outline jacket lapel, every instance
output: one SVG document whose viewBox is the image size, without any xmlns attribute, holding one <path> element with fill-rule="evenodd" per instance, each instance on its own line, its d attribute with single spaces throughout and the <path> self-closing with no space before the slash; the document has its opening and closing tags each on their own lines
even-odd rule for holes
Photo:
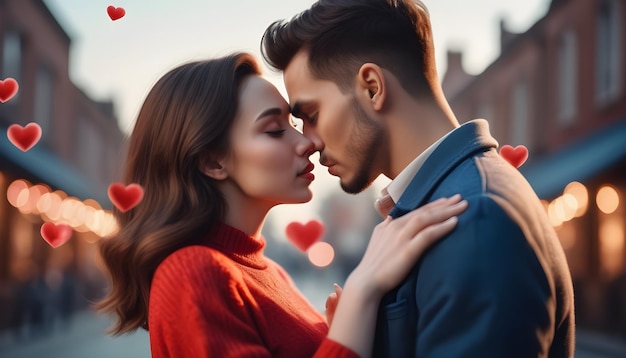
<svg viewBox="0 0 626 358">
<path fill-rule="evenodd" d="M 498 146 L 497 142 L 490 134 L 487 120 L 478 119 L 466 123 L 451 132 L 427 159 L 412 180 L 390 213 L 393 218 L 399 217 L 416 208 L 425 204 L 425 200 L 430 197 L 433 191 L 445 176 L 461 162 L 476 154 Z"/>
</svg>

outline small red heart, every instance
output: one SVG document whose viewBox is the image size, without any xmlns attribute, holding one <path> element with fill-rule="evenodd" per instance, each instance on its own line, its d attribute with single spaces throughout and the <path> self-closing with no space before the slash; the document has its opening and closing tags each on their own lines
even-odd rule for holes
<svg viewBox="0 0 626 358">
<path fill-rule="evenodd" d="M 37 144 L 40 139 L 42 135 L 42 128 L 36 123 L 32 122 L 23 127 L 17 124 L 10 125 L 7 131 L 7 136 L 13 145 L 25 152 L 32 148 L 33 146 Z"/>
<path fill-rule="evenodd" d="M 127 186 L 120 183 L 112 183 L 108 189 L 108 195 L 113 204 L 117 207 L 120 211 L 125 212 L 131 209 L 141 202 L 143 198 L 144 192 L 143 188 L 138 184 L 132 183 Z"/>
<path fill-rule="evenodd" d="M 107 12 L 110 18 L 114 21 L 119 19 L 125 16 L 125 9 L 121 7 L 116 7 L 111 5 L 107 7 Z"/>
<path fill-rule="evenodd" d="M 72 233 L 72 229 L 68 225 L 62 224 L 57 224 L 50 222 L 45 222 L 41 227 L 40 233 L 42 237 L 48 244 L 54 248 L 56 248 L 62 245 L 68 241 L 71 237 Z"/>
<path fill-rule="evenodd" d="M 298 222 L 292 222 L 287 225 L 286 230 L 286 236 L 297 248 L 304 252 L 308 250 L 311 246 L 323 236 L 325 229 L 324 224 L 317 220 L 312 220 L 304 225 Z"/>
<path fill-rule="evenodd" d="M 14 95 L 18 92 L 19 86 L 16 80 L 12 78 L 7 78 L 4 80 L 0 80 L 0 102 L 4 103 L 11 99 Z"/>
<path fill-rule="evenodd" d="M 500 155 L 508 162 L 516 168 L 518 168 L 527 160 L 528 156 L 528 149 L 523 145 L 519 145 L 515 147 L 508 145 L 503 145 L 500 150 Z"/>
</svg>

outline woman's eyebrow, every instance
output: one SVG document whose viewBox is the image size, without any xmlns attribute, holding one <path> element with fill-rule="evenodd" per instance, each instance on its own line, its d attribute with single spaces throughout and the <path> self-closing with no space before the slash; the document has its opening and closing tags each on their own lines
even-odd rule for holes
<svg viewBox="0 0 626 358">
<path fill-rule="evenodd" d="M 265 110 L 257 117 L 255 121 L 257 121 L 265 117 L 275 115 L 281 115 L 283 112 L 281 108 L 275 107 L 274 108 L 270 108 Z"/>
</svg>

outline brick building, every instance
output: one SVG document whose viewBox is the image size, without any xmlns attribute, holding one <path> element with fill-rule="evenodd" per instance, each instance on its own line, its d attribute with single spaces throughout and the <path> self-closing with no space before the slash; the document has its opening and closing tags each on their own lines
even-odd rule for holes
<svg viewBox="0 0 626 358">
<path fill-rule="evenodd" d="M 96 247 L 95 242 L 116 228 L 110 212 L 111 206 L 106 193 L 107 187 L 117 173 L 124 138 L 113 112 L 113 102 L 95 102 L 71 82 L 69 75 L 69 54 L 71 39 L 53 16 L 42 0 L 0 0 L 0 79 L 15 78 L 20 86 L 18 94 L 6 103 L 0 103 L 0 189 L 0 299 L 0 330 L 15 326 L 20 319 L 18 312 L 24 301 L 17 293 L 29 282 L 40 279 L 44 282 L 51 301 L 56 291 L 65 284 L 64 277 L 72 277 L 78 306 L 81 298 L 93 298 L 93 285 L 100 277 L 95 260 Z M 39 143 L 27 152 L 22 152 L 10 143 L 5 132 L 11 124 L 24 125 L 34 121 L 42 127 L 43 135 Z M 40 236 L 40 227 L 44 221 L 69 224 L 74 230 L 69 242 L 57 249 L 52 249 Z"/>
<path fill-rule="evenodd" d="M 598 331 L 626 339 L 626 47 L 626 3 L 622 0 L 552 0 L 548 12 L 524 33 L 511 33 L 501 21 L 500 54 L 481 74 L 471 75 L 463 71 L 461 51 L 448 51 L 448 70 L 443 77 L 444 89 L 459 120 L 463 121 L 474 118 L 484 118 L 489 121 L 492 132 L 501 144 L 523 144 L 529 148 L 530 158 L 520 169 L 543 200 L 566 252 L 574 280 L 576 293 L 577 324 L 579 328 Z"/>
</svg>

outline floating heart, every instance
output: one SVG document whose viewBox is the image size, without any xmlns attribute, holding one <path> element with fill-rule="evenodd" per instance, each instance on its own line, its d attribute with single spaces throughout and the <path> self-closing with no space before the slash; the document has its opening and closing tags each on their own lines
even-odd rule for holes
<svg viewBox="0 0 626 358">
<path fill-rule="evenodd" d="M 304 252 L 308 250 L 310 246 L 320 239 L 323 235 L 325 230 L 323 223 L 316 220 L 312 220 L 304 225 L 298 222 L 292 222 L 287 225 L 286 230 L 286 236 L 297 248 Z"/>
<path fill-rule="evenodd" d="M 36 123 L 32 122 L 23 127 L 17 124 L 10 125 L 7 131 L 7 136 L 11 143 L 15 146 L 21 150 L 25 152 L 32 148 L 40 139 L 42 135 L 42 130 L 40 126 Z"/>
<path fill-rule="evenodd" d="M 131 209 L 141 202 L 143 198 L 144 192 L 143 188 L 138 184 L 132 183 L 126 186 L 120 183 L 112 183 L 108 189 L 108 195 L 113 204 L 117 207 L 120 211 L 125 212 Z"/>
<path fill-rule="evenodd" d="M 519 168 L 527 159 L 529 154 L 527 148 L 523 145 L 519 145 L 515 147 L 508 145 L 503 145 L 500 150 L 500 155 L 508 162 L 516 168 Z"/>
<path fill-rule="evenodd" d="M 69 240 L 72 234 L 72 229 L 68 225 L 62 224 L 57 224 L 50 222 L 45 222 L 41 227 L 40 233 L 42 237 L 48 244 L 54 248 L 61 246 Z"/>
<path fill-rule="evenodd" d="M 14 95 L 18 92 L 19 86 L 16 80 L 12 78 L 7 78 L 4 80 L 0 80 L 0 102 L 4 103 L 11 99 Z"/>
<path fill-rule="evenodd" d="M 121 7 L 116 7 L 111 5 L 107 7 L 107 12 L 110 18 L 114 21 L 119 19 L 125 16 L 125 9 Z"/>
</svg>

